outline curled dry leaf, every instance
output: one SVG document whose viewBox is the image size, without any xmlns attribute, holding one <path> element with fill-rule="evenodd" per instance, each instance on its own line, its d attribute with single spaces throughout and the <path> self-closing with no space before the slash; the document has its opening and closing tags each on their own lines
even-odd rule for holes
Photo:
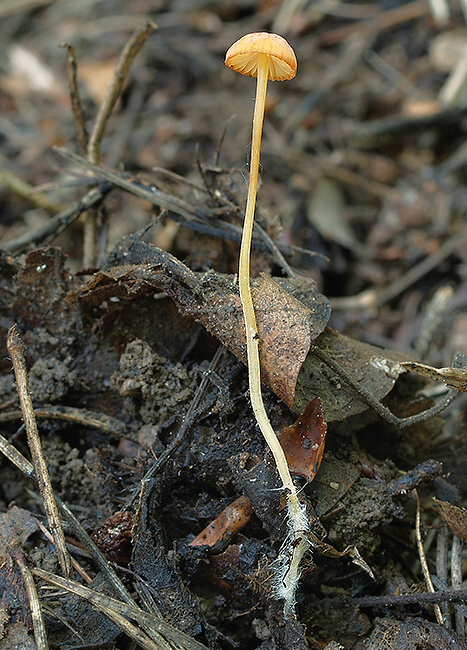
<svg viewBox="0 0 467 650">
<path fill-rule="evenodd" d="M 439 500 L 435 498 L 433 499 L 435 507 L 438 511 L 442 519 L 449 527 L 453 533 L 463 541 L 467 543 L 467 509 L 454 505 L 446 501 Z"/>
<path fill-rule="evenodd" d="M 450 388 L 454 388 L 463 392 L 467 392 L 467 370 L 463 368 L 454 367 L 435 368 L 426 364 L 410 361 L 405 361 L 400 363 L 401 367 L 406 370 L 408 370 L 426 378 L 435 381 L 443 382 Z M 464 355 L 456 355 L 459 356 L 466 356 Z"/>
<path fill-rule="evenodd" d="M 303 413 L 292 426 L 284 428 L 280 436 L 280 441 L 285 453 L 290 471 L 303 477 L 309 482 L 313 481 L 319 469 L 324 452 L 327 429 L 327 424 L 323 415 L 321 400 L 318 396 L 308 404 Z"/>
<path fill-rule="evenodd" d="M 227 538 L 230 538 L 247 524 L 253 513 L 251 502 L 247 497 L 243 496 L 231 503 L 201 532 L 190 542 L 189 546 L 207 546 L 212 547 Z"/>
</svg>

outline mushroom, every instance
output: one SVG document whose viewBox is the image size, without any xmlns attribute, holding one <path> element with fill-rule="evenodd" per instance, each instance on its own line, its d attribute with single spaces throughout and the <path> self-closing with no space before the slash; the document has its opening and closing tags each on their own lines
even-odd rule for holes
<svg viewBox="0 0 467 650">
<path fill-rule="evenodd" d="M 245 324 L 250 396 L 252 407 L 258 424 L 273 455 L 287 500 L 289 535 L 284 544 L 276 569 L 276 593 L 285 600 L 284 611 L 288 615 L 294 612 L 295 594 L 300 574 L 300 561 L 310 545 L 306 533 L 310 529 L 305 506 L 299 502 L 296 488 L 290 473 L 285 454 L 268 418 L 262 397 L 259 349 L 259 339 L 253 301 L 250 288 L 250 262 L 251 242 L 256 201 L 262 132 L 265 108 L 266 93 L 268 80 L 282 80 L 291 79 L 296 75 L 297 63 L 294 51 L 285 39 L 275 34 L 260 32 L 245 35 L 233 44 L 226 53 L 225 64 L 238 73 L 257 78 L 256 95 L 253 120 L 249 183 L 239 260 L 239 288 Z"/>
<path fill-rule="evenodd" d="M 250 392 L 252 407 L 260 428 L 273 455 L 284 487 L 295 493 L 295 488 L 289 471 L 284 453 L 267 415 L 262 401 L 259 353 L 259 340 L 253 301 L 250 288 L 250 251 L 256 201 L 262 132 L 265 108 L 266 93 L 268 80 L 283 80 L 292 78 L 296 75 L 297 63 L 294 51 L 285 39 L 278 35 L 264 32 L 246 34 L 233 44 L 226 53 L 225 64 L 236 72 L 257 78 L 256 96 L 254 109 L 249 183 L 239 260 L 239 288 L 245 322 Z"/>
</svg>

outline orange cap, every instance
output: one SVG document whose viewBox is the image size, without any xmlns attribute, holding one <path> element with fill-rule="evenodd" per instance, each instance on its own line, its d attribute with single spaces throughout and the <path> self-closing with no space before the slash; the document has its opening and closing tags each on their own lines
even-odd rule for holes
<svg viewBox="0 0 467 650">
<path fill-rule="evenodd" d="M 267 55 L 269 60 L 268 75 L 270 80 L 277 80 L 281 81 L 291 79 L 296 75 L 297 67 L 297 60 L 293 49 L 284 38 L 276 34 L 264 32 L 257 32 L 248 34 L 239 39 L 228 49 L 225 59 L 225 64 L 233 70 L 247 76 L 257 77 L 259 55 Z"/>
</svg>

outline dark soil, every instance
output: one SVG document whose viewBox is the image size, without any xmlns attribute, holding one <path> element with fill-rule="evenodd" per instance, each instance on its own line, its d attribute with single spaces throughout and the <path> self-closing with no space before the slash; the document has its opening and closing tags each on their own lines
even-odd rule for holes
<svg viewBox="0 0 467 650">
<path fill-rule="evenodd" d="M 0 416 L 3 453 L 0 458 L 0 650 L 39 648 L 23 572 L 32 569 L 50 648 L 240 648 L 244 650 L 466 648 L 464 607 L 439 594 L 439 610 L 422 571 L 415 528 L 420 503 L 420 533 L 435 591 L 462 590 L 467 518 L 465 513 L 467 302 L 465 151 L 466 85 L 453 94 L 445 84 L 464 53 L 467 31 L 460 7 L 452 5 L 449 20 L 436 20 L 427 2 L 340 3 L 322 7 L 290 2 L 150 2 L 50 0 L 26 5 L 0 1 L 0 35 L 6 56 L 0 66 Z M 262 172 L 252 264 L 262 354 L 265 404 L 275 431 L 295 435 L 290 428 L 311 401 L 325 445 L 321 467 L 316 459 L 316 424 L 300 438 L 296 476 L 311 523 L 312 552 L 305 558 L 294 617 L 285 617 L 274 592 L 274 565 L 286 533 L 279 479 L 249 405 L 243 323 L 235 275 L 246 191 L 254 80 L 234 74 L 223 65 L 224 52 L 240 35 L 256 31 L 276 31 L 287 37 L 297 53 L 298 73 L 294 81 L 270 84 L 262 154 Z M 37 482 L 14 465 L 4 442 L 31 459 L 6 337 L 15 323 L 21 337 L 41 443 L 55 495 L 68 506 L 85 531 L 84 536 L 61 510 L 68 548 L 93 581 L 89 584 L 74 568 L 71 580 L 152 614 L 153 625 L 128 613 L 141 638 L 67 586 L 49 579 L 63 574 L 55 549 L 38 525 L 49 527 Z M 70 106 L 65 41 L 76 49 L 78 87 L 89 134 L 120 55 L 132 32 L 149 18 L 157 24 L 132 63 L 100 144 L 97 172 L 75 128 L 79 119 Z M 83 265 L 83 212 L 93 191 L 101 236 L 96 261 Z M 430 379 L 399 366 L 406 359 L 449 370 Z M 449 388 L 456 398 L 446 409 L 427 419 L 416 416 L 444 399 Z M 121 581 L 117 587 L 106 571 L 106 559 Z M 54 146 L 82 154 L 81 160 Z"/>
</svg>

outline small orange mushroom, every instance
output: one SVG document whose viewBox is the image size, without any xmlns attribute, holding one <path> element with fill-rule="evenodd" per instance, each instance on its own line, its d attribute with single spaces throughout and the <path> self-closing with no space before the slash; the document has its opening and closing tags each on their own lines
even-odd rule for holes
<svg viewBox="0 0 467 650">
<path fill-rule="evenodd" d="M 225 64 L 233 70 L 245 75 L 257 78 L 256 96 L 253 119 L 252 140 L 249 183 L 239 260 L 239 289 L 243 309 L 246 332 L 250 395 L 253 410 L 259 426 L 274 457 L 284 487 L 288 489 L 290 494 L 295 495 L 296 490 L 289 472 L 285 455 L 267 416 L 262 398 L 259 353 L 259 339 L 253 302 L 250 287 L 250 262 L 251 242 L 255 211 L 261 147 L 262 130 L 264 118 L 266 94 L 268 80 L 282 80 L 294 78 L 297 68 L 297 63 L 294 51 L 287 41 L 279 35 L 262 32 L 245 35 L 233 44 L 226 53 Z"/>
<path fill-rule="evenodd" d="M 309 542 L 306 533 L 310 528 L 305 506 L 300 503 L 295 485 L 291 476 L 284 451 L 272 427 L 265 409 L 261 391 L 261 379 L 259 349 L 260 344 L 253 301 L 250 288 L 250 254 L 257 190 L 262 132 L 265 108 L 266 93 L 268 80 L 282 80 L 294 78 L 298 64 L 293 50 L 286 40 L 276 34 L 254 33 L 245 36 L 232 45 L 226 53 L 225 64 L 236 72 L 257 78 L 256 95 L 253 120 L 249 183 L 239 260 L 239 288 L 245 323 L 250 397 L 255 418 L 272 453 L 286 495 L 287 503 L 289 536 L 285 543 L 276 571 L 276 591 L 278 596 L 284 599 L 284 613 L 289 616 L 294 612 L 295 594 L 300 575 L 300 561 L 309 547 Z"/>
</svg>

